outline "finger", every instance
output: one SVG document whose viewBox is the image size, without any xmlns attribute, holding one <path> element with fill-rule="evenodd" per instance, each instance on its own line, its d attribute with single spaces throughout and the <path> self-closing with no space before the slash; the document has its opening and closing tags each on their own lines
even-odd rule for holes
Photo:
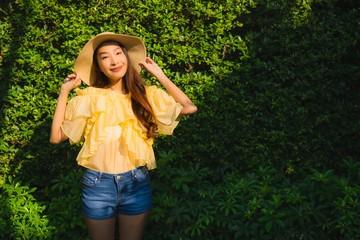
<svg viewBox="0 0 360 240">
<path fill-rule="evenodd" d="M 76 79 L 77 79 L 77 85 L 81 85 L 82 80 L 80 76 L 78 75 Z"/>
<path fill-rule="evenodd" d="M 148 64 L 147 58 L 145 58 L 145 60 L 138 62 L 143 65 Z"/>
<path fill-rule="evenodd" d="M 144 60 L 148 63 L 149 63 L 153 64 L 154 62 L 150 57 L 146 57 L 146 60 Z"/>
<path fill-rule="evenodd" d="M 139 64 L 142 70 L 146 69 L 145 70 L 147 69 L 147 64 L 149 64 L 143 61 L 141 62 L 139 62 Z"/>
<path fill-rule="evenodd" d="M 77 78 L 77 74 L 73 73 L 74 74 L 70 74 L 65 78 L 64 83 L 68 83 L 67 82 L 75 80 Z"/>
<path fill-rule="evenodd" d="M 75 79 L 77 80 L 81 80 L 81 78 L 79 74 L 78 76 L 75 72 Z"/>
</svg>

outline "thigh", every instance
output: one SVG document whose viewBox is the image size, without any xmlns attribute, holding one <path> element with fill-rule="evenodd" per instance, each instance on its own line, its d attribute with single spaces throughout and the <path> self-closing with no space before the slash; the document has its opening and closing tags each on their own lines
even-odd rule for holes
<svg viewBox="0 0 360 240">
<path fill-rule="evenodd" d="M 114 240 L 115 238 L 116 216 L 112 218 L 103 220 L 96 220 L 88 218 L 85 218 L 85 221 L 89 235 L 90 240 Z"/>
<path fill-rule="evenodd" d="M 128 178 L 122 182 L 122 186 L 120 194 L 120 199 L 118 211 L 119 214 L 128 215 L 138 215 L 146 212 L 150 210 L 152 206 L 152 194 L 151 183 L 148 170 L 144 166 L 143 168 L 139 168 L 132 171 L 132 176 Z"/>
<path fill-rule="evenodd" d="M 102 174 L 96 171 L 87 169 L 83 175 L 82 194 L 82 209 L 85 217 L 95 220 L 103 220 L 111 218 L 116 217 L 117 213 L 117 189 L 113 179 Z"/>
<path fill-rule="evenodd" d="M 120 214 L 118 215 L 119 229 L 119 236 L 120 240 L 139 240 L 143 239 L 144 230 L 147 222 L 147 220 L 150 214 L 150 211 L 148 211 L 143 213 L 135 215 L 128 215 Z"/>
</svg>

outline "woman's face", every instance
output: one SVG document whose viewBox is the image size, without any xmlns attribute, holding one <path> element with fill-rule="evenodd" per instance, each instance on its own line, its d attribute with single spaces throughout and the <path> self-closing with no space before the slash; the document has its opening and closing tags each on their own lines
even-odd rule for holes
<svg viewBox="0 0 360 240">
<path fill-rule="evenodd" d="M 107 42 L 98 48 L 96 55 L 97 60 L 99 67 L 100 72 L 104 73 L 107 78 L 108 78 L 110 82 L 115 83 L 123 78 L 128 68 L 128 63 L 127 58 L 125 54 L 122 49 L 117 42 Z"/>
</svg>

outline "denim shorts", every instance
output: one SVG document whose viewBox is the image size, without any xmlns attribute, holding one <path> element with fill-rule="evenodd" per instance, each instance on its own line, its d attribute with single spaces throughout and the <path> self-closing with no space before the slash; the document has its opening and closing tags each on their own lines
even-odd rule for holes
<svg viewBox="0 0 360 240">
<path fill-rule="evenodd" d="M 118 214 L 135 215 L 143 213 L 151 209 L 152 205 L 152 192 L 148 169 L 145 167 L 140 167 L 133 170 L 119 174 L 113 174 L 103 173 L 90 169 L 86 169 L 83 176 L 82 189 L 82 209 L 85 216 L 92 219 L 101 220 L 111 218 Z"/>
</svg>

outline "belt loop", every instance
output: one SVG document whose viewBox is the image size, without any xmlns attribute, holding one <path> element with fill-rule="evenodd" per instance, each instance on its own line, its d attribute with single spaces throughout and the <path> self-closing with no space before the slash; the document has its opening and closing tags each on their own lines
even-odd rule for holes
<svg viewBox="0 0 360 240">
<path fill-rule="evenodd" d="M 133 181 L 136 177 L 136 172 L 137 168 L 132 170 L 131 171 L 131 179 L 133 179 Z"/>
</svg>

